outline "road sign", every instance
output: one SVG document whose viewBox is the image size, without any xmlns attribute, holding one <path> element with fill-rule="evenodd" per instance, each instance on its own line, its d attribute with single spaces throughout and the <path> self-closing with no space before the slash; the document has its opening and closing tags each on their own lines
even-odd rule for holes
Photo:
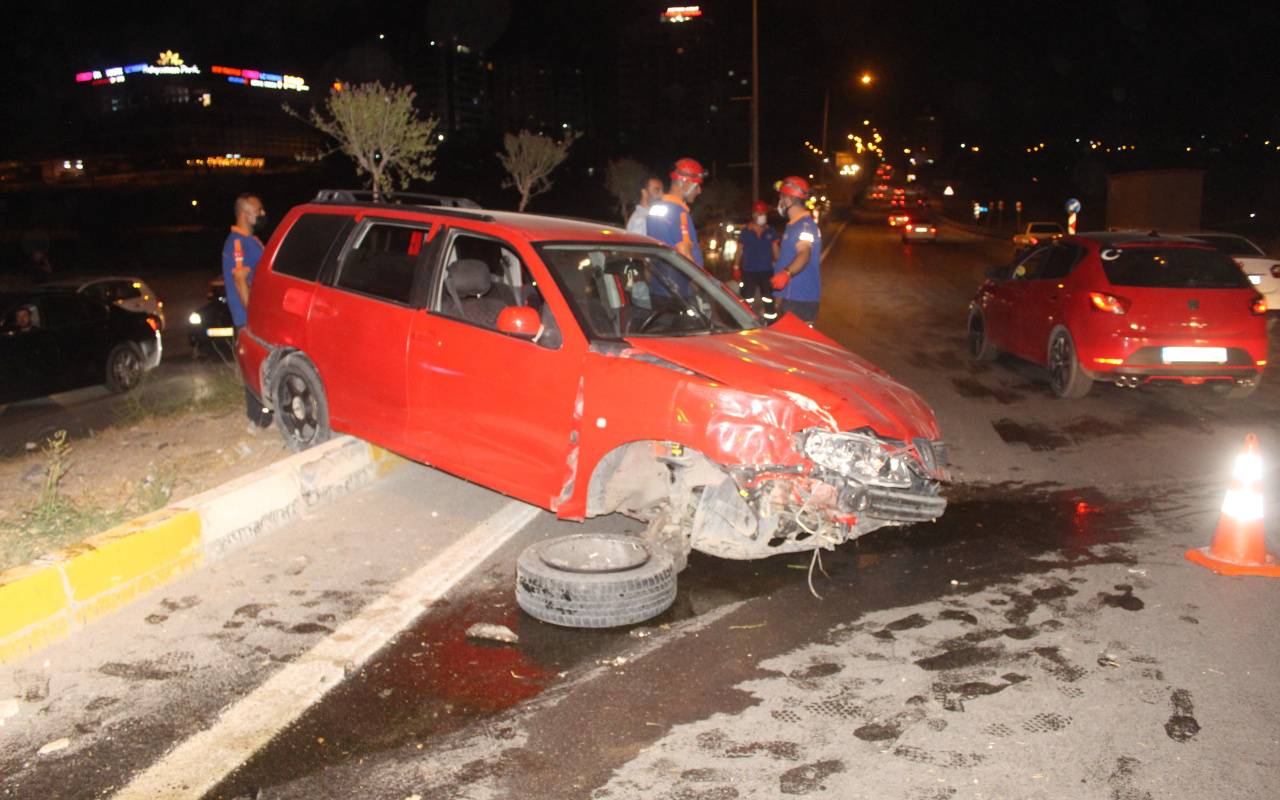
<svg viewBox="0 0 1280 800">
<path fill-rule="evenodd" d="M 1080 200 L 1073 198 L 1067 201 L 1066 207 L 1066 211 L 1071 214 L 1078 214 L 1081 208 Z"/>
</svg>

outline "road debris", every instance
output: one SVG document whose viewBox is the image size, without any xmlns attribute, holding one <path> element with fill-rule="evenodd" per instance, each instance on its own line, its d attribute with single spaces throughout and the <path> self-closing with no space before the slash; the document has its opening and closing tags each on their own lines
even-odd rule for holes
<svg viewBox="0 0 1280 800">
<path fill-rule="evenodd" d="M 484 639 L 508 643 L 514 643 L 518 641 L 518 635 L 505 626 L 487 623 L 476 623 L 469 627 L 466 633 L 468 638 Z"/>
</svg>

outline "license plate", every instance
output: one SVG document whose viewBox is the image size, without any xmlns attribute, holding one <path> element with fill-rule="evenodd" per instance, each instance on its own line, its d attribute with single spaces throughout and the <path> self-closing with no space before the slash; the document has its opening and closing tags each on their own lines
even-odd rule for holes
<svg viewBox="0 0 1280 800">
<path fill-rule="evenodd" d="M 1162 360 L 1166 363 L 1192 362 L 1199 363 L 1225 363 L 1227 357 L 1226 348 L 1202 347 L 1163 347 L 1162 352 Z"/>
<path fill-rule="evenodd" d="M 210 328 L 206 329 L 206 334 L 211 338 L 229 338 L 233 336 L 235 330 L 231 327 L 220 327 L 218 328 Z"/>
<path fill-rule="evenodd" d="M 1255 285 L 1260 285 L 1262 281 L 1262 276 L 1258 275 L 1251 274 L 1248 276 L 1251 283 Z"/>
</svg>

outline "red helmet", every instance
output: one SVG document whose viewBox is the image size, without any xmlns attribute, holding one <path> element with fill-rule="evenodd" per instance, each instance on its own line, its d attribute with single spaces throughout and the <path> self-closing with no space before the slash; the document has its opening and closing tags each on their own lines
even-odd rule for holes
<svg viewBox="0 0 1280 800">
<path fill-rule="evenodd" d="M 674 180 L 680 180 L 696 184 L 702 184 L 705 173 L 700 163 L 693 159 L 687 158 L 683 158 L 676 162 L 670 176 Z"/>
<path fill-rule="evenodd" d="M 769 205 L 763 201 L 754 201 L 751 207 L 752 214 L 767 214 L 769 210 Z"/>
<path fill-rule="evenodd" d="M 795 197 L 801 200 L 807 200 L 810 194 L 810 186 L 806 180 L 798 176 L 790 176 L 774 184 L 775 188 L 779 193 Z"/>
</svg>

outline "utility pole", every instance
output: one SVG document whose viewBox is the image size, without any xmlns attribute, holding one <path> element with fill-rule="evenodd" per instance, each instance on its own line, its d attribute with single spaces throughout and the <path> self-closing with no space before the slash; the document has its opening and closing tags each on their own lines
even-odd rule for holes
<svg viewBox="0 0 1280 800">
<path fill-rule="evenodd" d="M 760 200 L 759 147 L 759 94 L 758 71 L 758 15 L 757 8 L 758 0 L 752 0 L 752 92 L 750 113 L 751 123 L 750 158 L 752 168 L 752 198 L 754 202 Z"/>
</svg>

